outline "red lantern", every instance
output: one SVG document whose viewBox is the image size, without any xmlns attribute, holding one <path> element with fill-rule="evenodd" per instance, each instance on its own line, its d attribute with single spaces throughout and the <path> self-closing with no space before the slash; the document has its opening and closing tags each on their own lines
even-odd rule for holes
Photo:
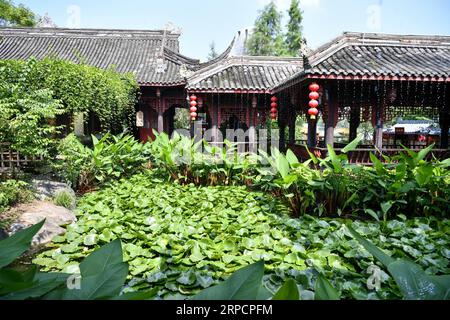
<svg viewBox="0 0 450 320">
<path fill-rule="evenodd" d="M 191 116 L 193 119 L 194 121 L 197 116 L 197 113 L 196 112 L 192 112 L 191 115 Z"/>
<path fill-rule="evenodd" d="M 271 113 L 275 113 L 276 114 L 277 113 L 277 109 L 276 108 L 272 108 L 271 111 Z"/>
<path fill-rule="evenodd" d="M 271 113 L 271 118 L 272 120 L 276 120 L 277 118 L 277 114 L 275 113 Z"/>
<path fill-rule="evenodd" d="M 318 100 L 320 96 L 318 92 L 312 92 L 309 94 L 309 98 L 312 100 Z"/>
<path fill-rule="evenodd" d="M 271 104 L 271 108 L 275 108 L 275 110 L 278 106 L 278 104 L 274 102 L 272 103 Z"/>
<path fill-rule="evenodd" d="M 190 104 L 191 107 L 196 107 L 197 106 L 197 102 L 195 101 L 191 101 Z"/>
<path fill-rule="evenodd" d="M 197 108 L 195 107 L 191 107 L 190 110 L 191 113 L 193 113 L 197 112 Z"/>
<path fill-rule="evenodd" d="M 272 96 L 271 101 L 272 102 L 276 103 L 277 101 L 278 103 L 278 98 L 276 96 Z"/>
<path fill-rule="evenodd" d="M 196 101 L 197 99 L 198 98 L 194 95 L 193 94 L 190 98 L 191 101 Z"/>
<path fill-rule="evenodd" d="M 318 92 L 320 88 L 320 86 L 316 83 L 312 83 L 309 87 L 310 91 L 314 92 Z"/>
<path fill-rule="evenodd" d="M 311 119 L 315 120 L 317 115 L 319 114 L 319 113 L 318 109 L 314 108 L 312 108 L 308 110 L 308 113 L 311 117 Z"/>
<path fill-rule="evenodd" d="M 309 102 L 309 106 L 312 108 L 317 108 L 319 106 L 319 102 L 316 100 L 312 100 Z"/>
</svg>

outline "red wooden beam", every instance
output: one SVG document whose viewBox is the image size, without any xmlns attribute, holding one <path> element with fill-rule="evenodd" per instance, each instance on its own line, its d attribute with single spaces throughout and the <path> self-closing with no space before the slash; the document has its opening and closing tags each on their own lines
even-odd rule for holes
<svg viewBox="0 0 450 320">
<path fill-rule="evenodd" d="M 213 89 L 188 89 L 187 92 L 190 93 L 214 93 L 239 94 L 270 94 L 270 90 L 243 90 L 239 89 L 233 90 Z"/>
</svg>

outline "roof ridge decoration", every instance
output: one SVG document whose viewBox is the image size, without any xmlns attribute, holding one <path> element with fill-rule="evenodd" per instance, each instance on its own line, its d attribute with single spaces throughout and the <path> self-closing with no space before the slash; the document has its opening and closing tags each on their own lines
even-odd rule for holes
<svg viewBox="0 0 450 320">
<path fill-rule="evenodd" d="M 271 90 L 276 92 L 281 90 L 296 79 L 316 74 L 327 76 L 331 75 L 342 76 L 360 76 L 381 77 L 385 76 L 398 77 L 422 77 L 437 78 L 436 81 L 450 81 L 450 36 L 391 35 L 387 34 L 359 33 L 346 32 L 321 46 L 310 54 L 307 58 L 311 68 L 306 68 L 275 86 Z M 384 59 L 387 50 L 389 54 L 389 59 Z"/>
<path fill-rule="evenodd" d="M 185 77 L 180 75 L 181 64 L 196 65 L 198 61 L 179 55 L 179 34 L 171 31 L 166 31 L 167 43 L 163 44 L 164 30 L 129 30 L 95 29 L 40 28 L 6 28 L 0 27 L 0 59 L 10 59 L 25 60 L 31 57 L 41 59 L 51 56 L 61 59 L 79 63 L 81 57 L 85 64 L 105 69 L 114 65 L 119 73 L 133 73 L 140 84 L 144 86 L 152 85 L 163 86 L 185 85 Z M 161 58 L 161 49 L 163 49 L 163 55 Z"/>
<path fill-rule="evenodd" d="M 38 27 L 34 28 L 24 27 L 0 27 L 0 32 L 2 33 L 27 36 L 28 35 L 43 35 L 41 36 L 50 35 L 59 35 L 57 36 L 66 35 L 87 35 L 92 36 L 119 35 L 126 35 L 130 37 L 135 36 L 149 37 L 150 36 L 162 36 L 166 30 L 164 29 L 151 29 L 147 30 L 139 29 L 106 29 L 84 28 L 75 29 L 73 28 L 62 28 L 58 27 L 54 28 L 48 27 Z M 181 33 L 169 30 L 168 36 L 178 38 L 180 37 Z"/>
</svg>

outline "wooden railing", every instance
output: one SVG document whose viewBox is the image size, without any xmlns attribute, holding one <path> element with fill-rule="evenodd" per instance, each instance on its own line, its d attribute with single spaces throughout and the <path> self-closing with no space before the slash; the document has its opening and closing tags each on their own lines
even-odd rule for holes
<svg viewBox="0 0 450 320">
<path fill-rule="evenodd" d="M 22 155 L 18 152 L 11 149 L 9 144 L 0 144 L 0 173 L 9 172 L 13 171 L 17 169 L 21 169 L 28 168 L 43 160 L 43 157 L 29 157 Z"/>
<path fill-rule="evenodd" d="M 401 148 L 384 148 L 380 151 L 372 147 L 363 146 L 348 153 L 349 162 L 353 164 L 372 165 L 372 161 L 370 159 L 370 153 L 374 154 L 379 160 L 384 161 L 383 155 L 390 157 L 406 151 Z M 300 145 L 297 144 L 288 146 L 297 156 L 297 157 L 303 161 L 310 159 L 310 156 L 305 145 Z M 445 159 L 450 158 L 450 150 L 444 149 L 433 149 L 431 153 L 427 155 L 427 160 L 431 160 L 433 157 L 444 160 Z M 319 158 L 325 158 L 328 154 L 328 148 L 314 147 L 316 148 L 308 148 L 310 152 Z M 342 148 L 335 148 L 336 155 L 342 153 Z M 416 148 L 410 150 L 417 152 L 424 148 Z"/>
</svg>

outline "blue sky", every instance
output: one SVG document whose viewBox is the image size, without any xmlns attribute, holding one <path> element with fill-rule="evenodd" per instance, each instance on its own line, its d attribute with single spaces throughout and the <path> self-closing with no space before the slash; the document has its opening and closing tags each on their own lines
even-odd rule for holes
<svg viewBox="0 0 450 320">
<path fill-rule="evenodd" d="M 83 28 L 155 29 L 163 28 L 169 21 L 182 29 L 181 50 L 183 54 L 196 58 L 204 59 L 209 51 L 209 43 L 215 40 L 217 49 L 220 53 L 227 47 L 238 30 L 252 26 L 260 9 L 271 0 L 119 0 L 15 0 L 15 3 L 23 3 L 41 16 L 47 12 L 57 25 L 61 27 L 78 25 Z M 314 48 L 330 40 L 344 31 L 375 32 L 406 34 L 433 34 L 450 35 L 450 0 L 301 0 L 301 6 L 304 12 L 304 33 L 310 46 Z M 291 0 L 275 0 L 280 9 L 286 10 Z"/>
</svg>

